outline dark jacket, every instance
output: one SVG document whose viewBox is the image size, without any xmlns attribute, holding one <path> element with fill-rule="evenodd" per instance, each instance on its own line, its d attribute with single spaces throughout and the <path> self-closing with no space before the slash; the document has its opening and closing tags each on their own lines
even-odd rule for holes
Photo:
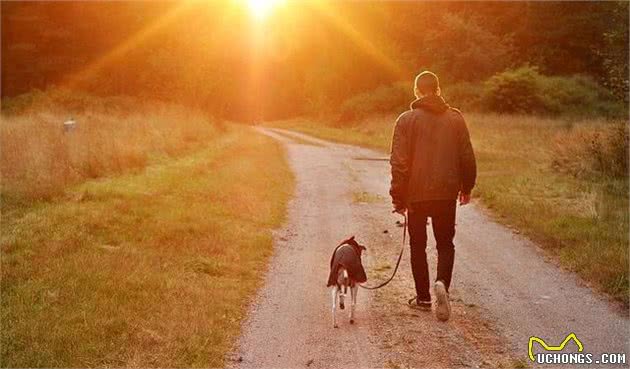
<svg viewBox="0 0 630 369">
<path fill-rule="evenodd" d="M 336 250 L 332 256 L 330 264 L 330 272 L 327 283 L 327 287 L 329 287 L 337 284 L 337 278 L 340 267 L 345 268 L 348 272 L 349 277 L 358 283 L 363 283 L 367 281 L 367 277 L 364 269 L 362 265 L 360 251 L 357 251 L 350 243 L 346 243 L 336 249 Z"/>
<path fill-rule="evenodd" d="M 392 177 L 390 191 L 393 203 L 396 208 L 408 207 L 410 203 L 429 200 L 455 200 L 459 192 L 469 194 L 474 186 L 476 178 L 476 162 L 467 127 L 460 111 L 448 106 L 440 96 L 428 96 L 412 102 L 410 110 L 399 116 L 396 123 L 392 141 L 390 162 Z"/>
</svg>

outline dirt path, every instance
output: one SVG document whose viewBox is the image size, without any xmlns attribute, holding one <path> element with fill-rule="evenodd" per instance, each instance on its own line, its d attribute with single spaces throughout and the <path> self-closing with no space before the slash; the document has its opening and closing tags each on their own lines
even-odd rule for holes
<svg viewBox="0 0 630 369">
<path fill-rule="evenodd" d="M 400 218 L 391 214 L 388 195 L 389 167 L 387 161 L 361 160 L 383 156 L 367 149 L 332 143 L 289 131 L 259 129 L 286 144 L 289 162 L 296 176 L 296 194 L 289 206 L 287 224 L 275 234 L 276 248 L 264 285 L 252 305 L 237 348 L 228 359 L 233 367 L 317 368 L 368 367 L 512 367 L 532 366 L 527 357 L 527 343 L 530 336 L 542 337 L 551 345 L 559 344 L 569 332 L 575 332 L 584 345 L 585 352 L 624 352 L 628 355 L 628 319 L 602 298 L 597 297 L 571 274 L 563 271 L 547 260 L 534 244 L 492 221 L 476 206 L 459 207 L 456 243 L 457 251 L 454 280 L 452 288 L 453 318 L 447 323 L 439 323 L 431 313 L 417 312 L 404 305 L 413 292 L 407 249 L 398 277 L 388 286 L 376 292 L 359 290 L 356 325 L 350 325 L 342 311 L 339 329 L 332 329 L 330 313 L 330 292 L 325 288 L 330 252 L 341 239 L 354 235 L 369 248 L 364 260 L 371 284 L 388 277 L 400 246 L 401 229 L 394 224 Z M 435 248 L 431 238 L 428 247 L 434 273 Z"/>
</svg>

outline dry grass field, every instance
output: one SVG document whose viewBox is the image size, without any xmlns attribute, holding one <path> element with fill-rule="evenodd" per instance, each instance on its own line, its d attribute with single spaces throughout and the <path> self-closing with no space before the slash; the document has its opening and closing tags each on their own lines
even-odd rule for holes
<svg viewBox="0 0 630 369">
<path fill-rule="evenodd" d="M 202 114 L 179 106 L 161 103 L 143 103 L 131 98 L 118 101 L 111 99 L 101 99 L 63 95 L 57 96 L 42 95 L 27 109 L 16 114 L 3 114 L 0 129 L 0 169 L 2 173 L 3 193 L 43 199 L 59 194 L 68 186 L 86 180 L 143 168 L 158 157 L 174 157 L 205 146 L 215 136 L 219 135 L 221 128 Z M 64 130 L 64 122 L 72 118 L 76 123 L 75 128 L 69 131 Z M 70 118 L 68 111 L 77 113 Z"/>
</svg>

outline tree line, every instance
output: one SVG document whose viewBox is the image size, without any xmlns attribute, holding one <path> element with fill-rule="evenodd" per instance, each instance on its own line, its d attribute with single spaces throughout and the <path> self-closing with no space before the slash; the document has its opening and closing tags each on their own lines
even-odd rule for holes
<svg viewBox="0 0 630 369">
<path fill-rule="evenodd" d="M 352 96 L 411 79 L 422 69 L 436 70 L 445 84 L 478 83 L 507 70 L 530 66 L 546 76 L 587 76 L 622 101 L 628 101 L 628 2 L 338 2 L 318 0 L 285 3 L 267 20 L 253 20 L 241 3 L 234 0 L 183 2 L 2 2 L 2 94 L 5 98 L 53 87 L 65 87 L 84 90 L 97 95 L 125 95 L 183 103 L 227 119 L 272 119 L 304 114 L 335 112 Z"/>
</svg>

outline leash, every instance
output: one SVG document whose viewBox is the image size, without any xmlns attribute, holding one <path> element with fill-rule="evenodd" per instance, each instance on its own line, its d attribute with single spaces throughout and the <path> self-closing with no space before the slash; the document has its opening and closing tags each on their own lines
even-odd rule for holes
<svg viewBox="0 0 630 369">
<path fill-rule="evenodd" d="M 395 268 L 390 278 L 384 282 L 376 286 L 365 286 L 361 284 L 358 284 L 361 288 L 369 290 L 375 290 L 383 287 L 390 283 L 393 279 L 396 274 L 400 264 L 404 250 L 405 246 L 407 230 L 407 214 L 405 211 L 404 218 L 403 233 L 402 242 L 402 246 L 396 263 Z"/>
</svg>

